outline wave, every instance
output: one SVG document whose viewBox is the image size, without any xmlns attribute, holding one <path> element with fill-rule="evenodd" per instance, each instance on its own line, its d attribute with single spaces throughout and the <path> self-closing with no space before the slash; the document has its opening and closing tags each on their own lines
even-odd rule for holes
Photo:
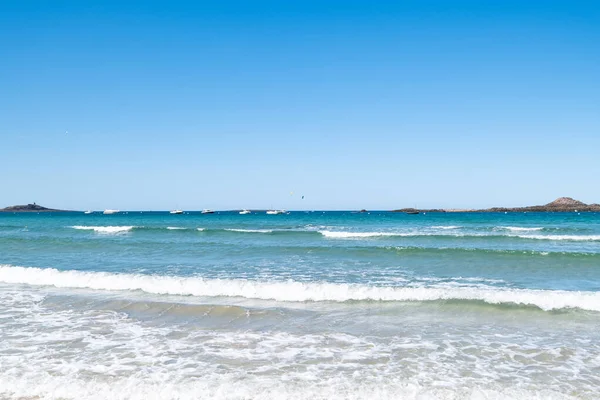
<svg viewBox="0 0 600 400">
<path fill-rule="evenodd" d="M 273 230 L 267 229 L 245 229 L 227 228 L 229 229 L 224 229 L 225 231 L 243 233 L 273 233 Z"/>
<path fill-rule="evenodd" d="M 0 230 L 5 230 L 22 229 L 27 227 L 24 225 L 0 225 Z"/>
<path fill-rule="evenodd" d="M 108 233 L 106 234 L 115 233 L 120 233 L 129 231 L 136 227 L 132 226 L 71 226 L 71 228 L 81 230 L 92 230 L 99 233 Z"/>
<path fill-rule="evenodd" d="M 99 233 L 119 233 L 133 230 L 138 231 L 162 231 L 167 230 L 171 231 L 176 230 L 189 231 L 193 230 L 203 232 L 203 231 L 210 232 L 225 232 L 248 233 L 273 233 L 274 231 L 270 229 L 255 229 L 227 228 L 223 229 L 217 228 L 213 228 L 209 229 L 200 227 L 196 228 L 171 226 L 164 227 L 156 226 L 70 226 L 69 228 L 80 230 L 92 230 Z M 305 231 L 289 231 L 292 232 L 297 232 L 301 233 Z"/>
<path fill-rule="evenodd" d="M 516 237 L 528 239 L 540 240 L 571 241 L 600 241 L 600 235 L 507 235 L 510 237 Z"/>
<path fill-rule="evenodd" d="M 357 232 L 335 231 L 319 231 L 324 237 L 341 239 L 360 238 L 389 237 L 420 237 L 459 238 L 481 238 L 485 239 L 504 238 L 516 238 L 540 240 L 571 241 L 600 241 L 600 235 L 544 235 L 522 234 L 508 234 L 504 235 L 484 234 L 457 233 L 453 234 L 430 232 L 407 232 L 403 233 L 399 232 Z"/>
<path fill-rule="evenodd" d="M 187 231 L 194 230 L 203 231 L 205 228 L 196 228 L 180 227 L 172 226 L 162 227 L 140 226 L 70 226 L 69 228 L 80 230 L 93 230 L 94 232 L 110 234 L 113 233 L 119 233 L 131 231 L 162 231 L 167 230 L 171 231 L 176 230 Z"/>
<path fill-rule="evenodd" d="M 363 238 L 367 237 L 402 236 L 421 236 L 421 234 L 400 233 L 388 232 L 356 232 L 334 231 L 318 231 L 322 236 L 330 238 Z"/>
<path fill-rule="evenodd" d="M 305 302 L 388 301 L 405 302 L 454 301 L 478 301 L 490 304 L 511 304 L 536 307 L 546 311 L 562 309 L 579 309 L 593 311 L 600 311 L 600 292 L 591 292 L 529 289 L 508 289 L 489 287 L 387 287 L 358 284 L 345 284 L 321 282 L 306 283 L 291 281 L 278 282 L 274 281 L 254 281 L 230 279 L 206 279 L 199 277 L 188 277 L 130 274 L 118 274 L 103 272 L 87 272 L 71 270 L 61 271 L 51 268 L 42 268 L 1 265 L 0 270 L 0 282 L 18 284 L 118 291 L 141 291 L 154 294 L 167 295 L 180 295 L 208 297 L 237 297 L 288 302 Z"/>
<path fill-rule="evenodd" d="M 417 253 L 430 254 L 433 252 L 446 253 L 469 254 L 480 253 L 483 255 L 506 255 L 518 257 L 534 257 L 538 256 L 559 257 L 590 257 L 595 258 L 600 257 L 600 252 L 571 250 L 557 251 L 546 251 L 527 249 L 493 248 L 479 247 L 450 247 L 408 246 L 358 246 L 354 247 L 343 247 L 344 251 L 361 251 L 365 252 L 372 251 L 392 251 L 402 253 Z"/>
<path fill-rule="evenodd" d="M 540 231 L 544 229 L 543 227 L 518 227 L 504 226 L 500 226 L 499 229 L 501 229 L 518 232 L 527 231 Z"/>
<path fill-rule="evenodd" d="M 558 235 L 554 234 L 542 235 L 528 234 L 524 232 L 544 229 L 543 228 L 507 227 L 501 228 L 516 232 L 525 231 L 521 234 L 517 233 L 500 234 L 486 233 L 452 233 L 419 231 L 405 232 L 390 232 L 382 231 L 360 232 L 321 230 L 317 231 L 313 230 L 299 229 L 301 230 L 287 229 L 280 230 L 266 229 L 231 228 L 197 228 L 175 227 L 170 226 L 166 227 L 134 226 L 70 226 L 69 228 L 81 230 L 92 230 L 95 232 L 105 234 L 115 234 L 127 232 L 134 230 L 154 231 L 173 230 L 193 230 L 210 233 L 221 233 L 225 232 L 236 233 L 253 233 L 286 235 L 293 234 L 319 234 L 326 238 L 337 239 L 347 239 L 387 237 L 405 237 L 472 238 L 484 239 L 505 238 L 515 238 L 539 240 L 572 241 L 600 241 L 600 235 Z M 447 226 L 439 229 L 449 230 L 459 228 L 458 226 Z"/>
<path fill-rule="evenodd" d="M 434 229 L 451 230 L 463 228 L 460 226 L 455 226 L 449 225 L 451 226 L 432 226 L 430 227 Z"/>
</svg>

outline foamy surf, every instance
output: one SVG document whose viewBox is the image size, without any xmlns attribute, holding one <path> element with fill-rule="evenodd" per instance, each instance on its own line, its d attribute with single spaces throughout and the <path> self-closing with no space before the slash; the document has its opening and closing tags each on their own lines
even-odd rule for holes
<svg viewBox="0 0 600 400">
<path fill-rule="evenodd" d="M 413 400 L 502 400 L 506 399 L 521 400 L 574 400 L 580 398 L 547 389 L 529 390 L 516 388 L 492 390 L 448 384 L 444 387 L 423 387 L 409 381 L 386 376 L 384 380 L 368 375 L 368 382 L 358 382 L 340 372 L 338 376 L 332 377 L 319 370 L 325 377 L 319 376 L 313 371 L 305 374 L 309 384 L 303 383 L 291 373 L 286 373 L 286 379 L 282 382 L 281 378 L 262 377 L 262 373 L 246 374 L 243 378 L 231 372 L 216 373 L 203 366 L 206 371 L 202 380 L 184 379 L 186 375 L 169 370 L 161 374 L 156 366 L 147 366 L 150 373 L 144 372 L 135 377 L 121 377 L 117 374 L 109 379 L 91 381 L 74 374 L 65 376 L 61 375 L 36 373 L 17 379 L 7 376 L 0 376 L 0 392 L 13 398 L 64 400 L 70 399 L 85 400 L 109 399 L 113 400 L 150 399 L 176 400 L 185 399 L 241 400 L 246 399 L 268 400 L 272 399 L 317 400 L 362 400 L 371 399 L 392 400 L 396 399 Z M 113 371 L 102 365 L 103 370 Z M 277 354 L 271 355 L 277 360 Z M 93 371 L 94 366 L 87 366 Z"/>
<path fill-rule="evenodd" d="M 508 289 L 489 287 L 381 287 L 362 284 L 344 284 L 321 282 L 307 283 L 291 281 L 280 282 L 270 281 L 255 281 L 228 279 L 205 279 L 197 277 L 184 277 L 134 274 L 115 274 L 103 272 L 61 271 L 51 268 L 24 267 L 4 265 L 0 267 L 0 281 L 5 283 L 116 291 L 141 291 L 153 294 L 176 295 L 208 297 L 237 297 L 288 302 L 325 301 L 335 302 L 356 301 L 383 301 L 418 302 L 450 300 L 481 301 L 490 304 L 512 304 L 537 307 L 546 311 L 560 309 L 578 308 L 583 310 L 600 311 L 600 293 L 575 291 L 520 289 Z"/>
<path fill-rule="evenodd" d="M 71 228 L 79 230 L 93 230 L 94 232 L 110 234 L 111 233 L 119 233 L 126 232 L 132 230 L 135 226 L 71 226 Z"/>
</svg>

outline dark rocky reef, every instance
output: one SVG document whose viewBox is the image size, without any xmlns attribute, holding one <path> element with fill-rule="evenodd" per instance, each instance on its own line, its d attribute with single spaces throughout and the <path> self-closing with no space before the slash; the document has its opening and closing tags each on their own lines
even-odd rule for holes
<svg viewBox="0 0 600 400">
<path fill-rule="evenodd" d="M 23 205 L 17 205 L 4 208 L 0 210 L 0 212 L 66 212 L 66 210 L 51 209 L 39 205 L 35 203 L 31 204 Z"/>
</svg>

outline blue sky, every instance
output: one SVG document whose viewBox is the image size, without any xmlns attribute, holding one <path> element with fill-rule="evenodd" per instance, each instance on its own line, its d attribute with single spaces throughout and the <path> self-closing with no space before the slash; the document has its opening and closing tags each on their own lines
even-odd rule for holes
<svg viewBox="0 0 600 400">
<path fill-rule="evenodd" d="M 417 1 L 371 2 L 340 1 L 118 2 L 4 1 L 0 3 L 0 129 L 1 206 L 36 201 L 43 205 L 74 209 L 203 209 L 259 208 L 314 209 L 386 209 L 402 207 L 476 207 L 541 204 L 560 196 L 571 196 L 586 202 L 600 202 L 600 3 L 589 1 Z"/>
</svg>

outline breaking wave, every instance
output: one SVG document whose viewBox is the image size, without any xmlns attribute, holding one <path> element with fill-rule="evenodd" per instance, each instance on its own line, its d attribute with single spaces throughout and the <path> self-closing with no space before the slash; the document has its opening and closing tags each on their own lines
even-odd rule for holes
<svg viewBox="0 0 600 400">
<path fill-rule="evenodd" d="M 166 227 L 136 226 L 79 226 L 69 226 L 69 228 L 80 230 L 89 230 L 103 234 L 117 234 L 132 231 L 171 231 L 175 230 L 190 231 L 200 231 L 210 233 L 230 233 L 243 234 L 252 233 L 285 235 L 318 234 L 326 238 L 335 239 L 348 239 L 398 237 L 416 237 L 465 238 L 505 238 L 512 239 L 517 238 L 539 240 L 570 241 L 600 241 L 600 235 L 568 235 L 546 234 L 533 234 L 527 233 L 544 229 L 535 227 L 528 228 L 522 227 L 500 227 L 510 232 L 503 234 L 494 233 L 452 232 L 443 232 L 461 228 L 457 226 L 429 227 L 442 231 L 419 231 L 399 232 L 383 231 L 361 232 L 322 230 L 317 231 L 302 229 L 298 230 L 290 229 L 280 229 L 220 228 L 208 228 L 180 227 L 170 226 Z"/>
<path fill-rule="evenodd" d="M 81 230 L 93 230 L 94 232 L 111 234 L 112 233 L 119 233 L 126 232 L 132 230 L 135 226 L 73 226 L 70 228 Z"/>
<path fill-rule="evenodd" d="M 254 281 L 231 279 L 206 279 L 198 277 L 187 277 L 133 274 L 118 274 L 103 272 L 61 271 L 51 268 L 41 268 L 4 265 L 0 267 L 0 282 L 6 283 L 116 291 L 141 291 L 153 294 L 196 296 L 207 297 L 237 297 L 288 302 L 311 302 L 382 301 L 413 302 L 442 301 L 478 301 L 490 304 L 509 304 L 537 307 L 545 311 L 561 309 L 578 309 L 594 311 L 600 311 L 600 293 L 595 292 L 551 290 L 509 289 L 490 287 L 388 287 L 359 284 L 345 284 L 321 282 L 306 283 L 291 281 L 278 282 L 274 281 Z"/>
</svg>

